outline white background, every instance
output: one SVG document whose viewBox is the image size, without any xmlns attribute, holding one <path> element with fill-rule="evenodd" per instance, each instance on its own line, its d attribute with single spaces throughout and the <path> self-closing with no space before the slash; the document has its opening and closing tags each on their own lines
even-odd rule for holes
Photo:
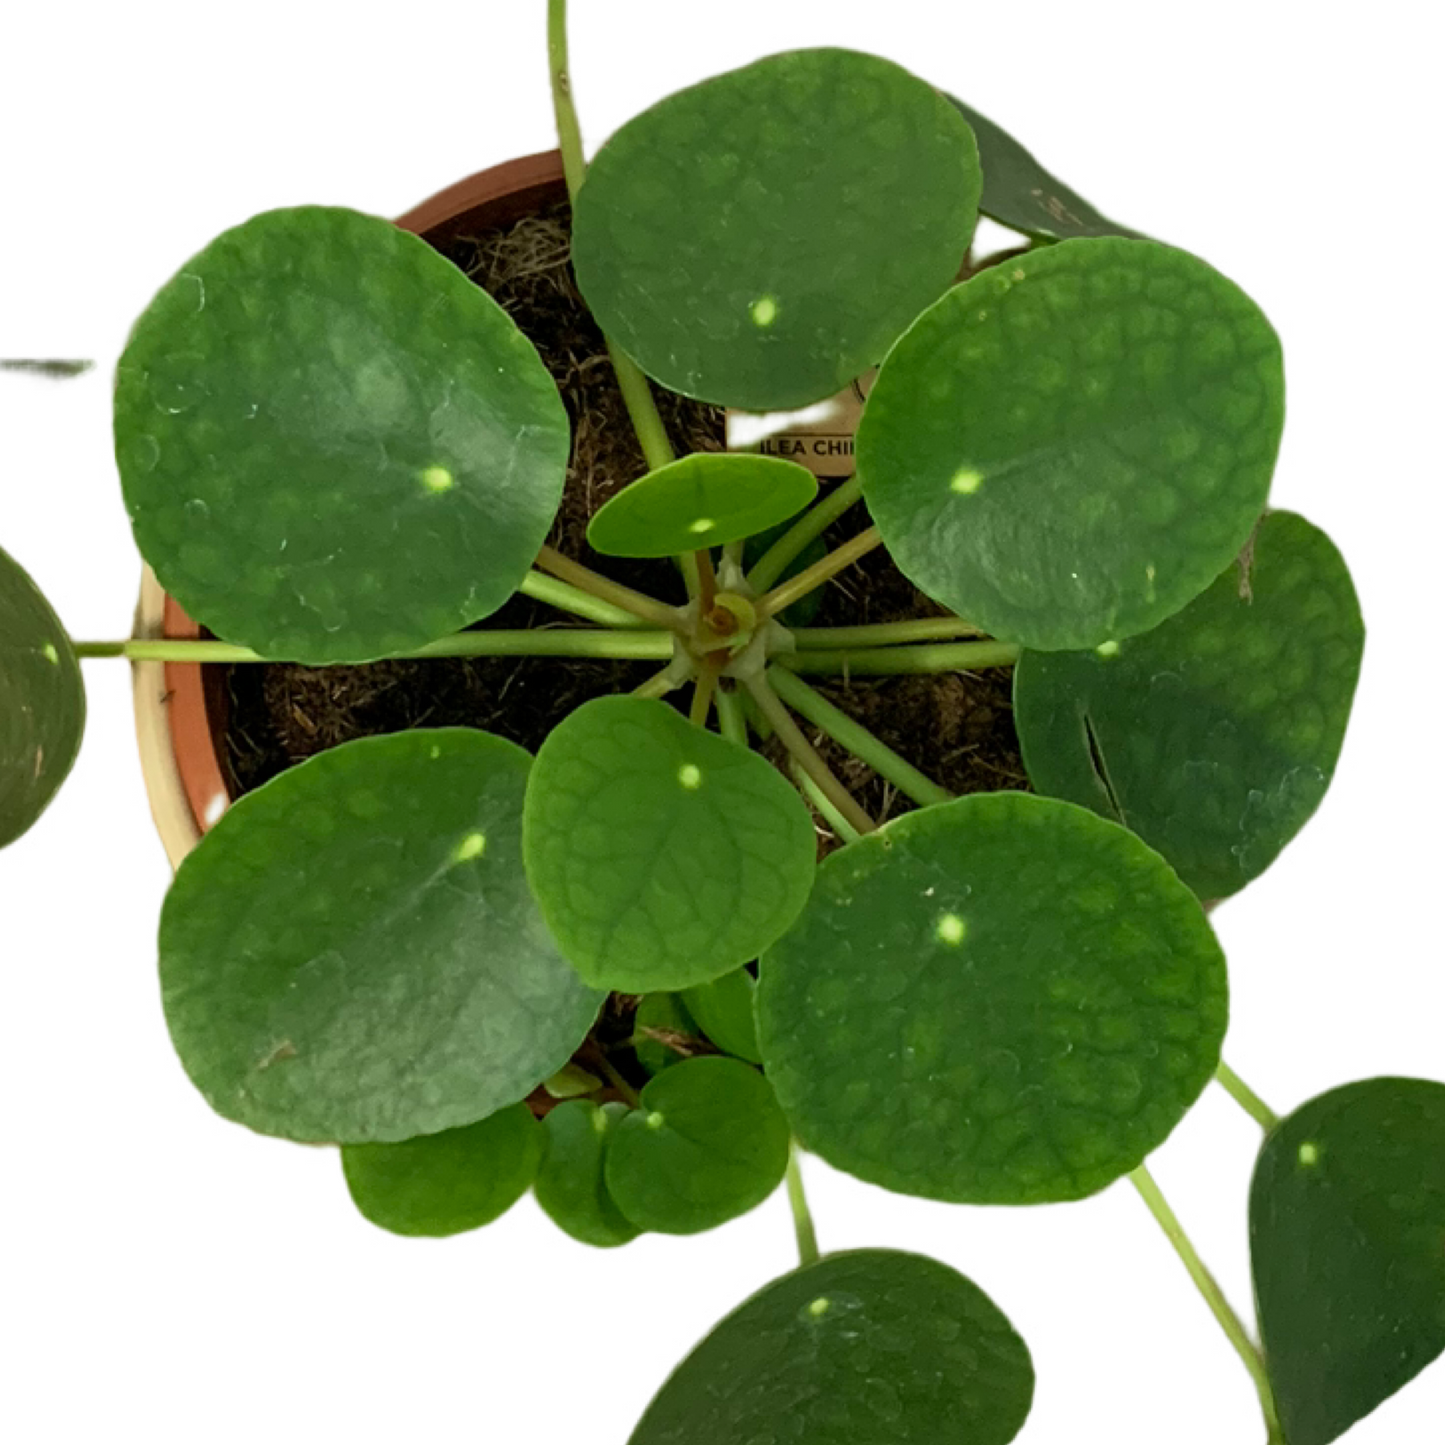
<svg viewBox="0 0 1445 1445">
<path fill-rule="evenodd" d="M 830 42 L 888 54 L 999 119 L 1107 213 L 1206 256 L 1259 300 L 1285 339 L 1291 412 L 1273 499 L 1327 528 L 1351 562 L 1371 630 L 1356 712 L 1332 792 L 1314 822 L 1267 875 L 1216 915 L 1234 979 L 1228 1059 L 1281 1111 L 1339 1082 L 1386 1072 L 1442 1077 L 1438 665 L 1442 274 L 1430 247 L 1441 226 L 1436 87 L 1417 2 L 1376 0 L 1347 24 L 1316 3 L 1033 0 L 1028 6 L 740 0 L 709 8 L 670 0 L 574 0 L 574 82 L 590 144 L 667 90 L 780 48 Z M 143 1438 L 153 1443 L 623 1440 L 657 1384 L 711 1322 L 794 1261 L 783 1197 L 711 1235 L 595 1253 L 560 1236 L 527 1199 L 492 1229 L 449 1242 L 395 1240 L 354 1216 L 333 1154 L 258 1138 L 211 1115 L 175 1062 L 160 1016 L 152 940 L 168 873 L 141 790 L 124 665 L 87 662 L 91 724 L 74 777 L 39 827 L 0 859 L 0 1121 L 3 1125 L 0 1436 L 29 1445 Z M 254 0 L 242 7 L 132 0 L 123 5 L 28 5 L 6 19 L 1 97 L 0 355 L 91 355 L 99 370 L 66 385 L 0 374 L 0 542 L 30 568 L 76 637 L 119 638 L 127 630 L 139 574 L 108 449 L 108 378 L 132 319 L 184 260 L 219 231 L 268 206 L 323 201 L 393 215 L 472 170 L 551 145 L 541 0 L 371 6 Z M 1263 1439 L 1249 1380 L 1128 1184 L 1081 1204 L 1027 1210 L 955 1209 L 890 1196 L 808 1162 L 823 1247 L 891 1244 L 933 1253 L 975 1277 L 1030 1340 L 1039 1374 L 1032 1445 L 1214 1445 Z M 1151 1163 L 1237 1304 L 1249 1303 L 1244 1204 L 1257 1128 L 1214 1087 Z M 1353 1433 L 1357 1445 L 1408 1445 L 1440 1439 L 1445 1369 L 1439 1366 Z"/>
</svg>

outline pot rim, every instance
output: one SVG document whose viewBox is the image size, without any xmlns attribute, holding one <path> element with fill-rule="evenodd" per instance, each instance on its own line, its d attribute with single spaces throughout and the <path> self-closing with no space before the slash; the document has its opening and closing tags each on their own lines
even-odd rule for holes
<svg viewBox="0 0 1445 1445">
<path fill-rule="evenodd" d="M 176 869 L 233 801 L 212 730 L 205 690 L 203 663 L 132 663 L 134 710 L 142 773 L 154 821 L 172 868 Z M 506 224 L 565 194 L 561 152 L 554 150 L 521 157 L 483 170 L 450 185 L 398 217 L 395 224 L 440 245 L 476 223 L 475 212 L 487 209 L 486 225 Z M 132 636 L 137 639 L 195 640 L 202 628 L 164 590 L 147 564 L 143 571 Z"/>
</svg>

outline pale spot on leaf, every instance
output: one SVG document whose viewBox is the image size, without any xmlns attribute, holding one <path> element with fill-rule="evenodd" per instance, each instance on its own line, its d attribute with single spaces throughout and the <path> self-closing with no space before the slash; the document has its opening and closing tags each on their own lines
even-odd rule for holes
<svg viewBox="0 0 1445 1445">
<path fill-rule="evenodd" d="M 455 849 L 453 855 L 453 862 L 460 863 L 474 860 L 482 856 L 486 845 L 485 835 L 479 831 L 475 831 L 465 836 Z"/>
<path fill-rule="evenodd" d="M 971 467 L 961 467 L 955 473 L 950 483 L 950 488 L 954 493 L 962 495 L 972 495 L 978 491 L 984 479 L 982 473 Z"/>
<path fill-rule="evenodd" d="M 696 790 L 701 786 L 702 778 L 701 769 L 694 764 L 684 764 L 678 771 L 678 780 L 686 790 Z"/>
<path fill-rule="evenodd" d="M 427 491 L 438 494 L 450 490 L 455 484 L 455 478 L 450 470 L 440 465 L 434 465 L 424 469 L 421 474 L 421 480 L 424 487 Z"/>
<path fill-rule="evenodd" d="M 966 933 L 966 923 L 962 917 L 953 913 L 946 913 L 940 917 L 935 929 L 935 936 L 941 942 L 954 947 L 962 943 Z"/>
<path fill-rule="evenodd" d="M 763 296 L 752 303 L 750 307 L 750 314 L 754 324 L 761 328 L 766 328 L 772 325 L 778 314 L 778 304 L 775 298 L 771 296 Z"/>
</svg>

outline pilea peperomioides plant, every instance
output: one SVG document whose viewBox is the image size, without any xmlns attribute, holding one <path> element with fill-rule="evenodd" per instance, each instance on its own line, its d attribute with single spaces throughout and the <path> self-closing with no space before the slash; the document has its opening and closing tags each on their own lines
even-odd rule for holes
<svg viewBox="0 0 1445 1445">
<path fill-rule="evenodd" d="M 635 1445 L 1006 1443 L 1024 1426 L 1034 1387 L 1029 1351 L 994 1302 L 945 1264 L 883 1248 L 820 1256 L 798 1169 L 802 1149 L 888 1190 L 966 1205 L 1080 1200 L 1127 1176 L 1164 1226 L 1255 1380 L 1271 1442 L 1327 1445 L 1445 1349 L 1445 1084 L 1394 1077 L 1351 1083 L 1278 1120 L 1222 1061 L 1229 982 L 1207 910 L 1263 872 L 1321 802 L 1342 744 L 1364 644 L 1359 607 L 1341 555 L 1306 519 L 1266 506 L 1285 404 L 1279 339 L 1248 296 L 1200 259 L 1105 220 L 992 123 L 886 60 L 831 48 L 776 55 L 670 97 L 622 127 L 586 168 L 567 78 L 563 0 L 550 0 L 549 39 L 577 283 L 603 332 L 650 470 L 594 513 L 587 538 L 599 554 L 657 561 L 670 592 L 646 594 L 545 545 L 568 477 L 570 420 L 546 367 L 507 312 L 449 262 L 387 221 L 328 206 L 273 210 L 226 232 L 182 268 L 137 323 L 116 375 L 115 452 L 137 543 L 165 587 L 217 641 L 74 643 L 19 565 L 0 555 L 0 844 L 34 824 L 70 768 L 83 728 L 82 656 L 350 665 L 399 656 L 655 660 L 656 674 L 630 694 L 594 698 L 562 719 L 535 753 L 475 728 L 423 728 L 341 744 L 238 799 L 179 868 L 160 922 L 165 1019 L 187 1073 L 218 1113 L 278 1138 L 337 1144 L 351 1197 L 367 1219 L 403 1235 L 446 1235 L 487 1224 L 529 1190 L 563 1231 L 596 1247 L 710 1229 L 754 1207 L 786 1179 L 802 1261 L 719 1325 L 664 1385 L 632 1436 Z M 952 795 L 804 680 L 1010 666 L 1030 792 Z M 1144 1164 L 1216 1078 L 1267 1131 L 1248 1202 L 1261 1342 L 1256 1344 L 1194 1253 Z M 796 412 L 877 369 L 857 430 L 857 475 L 824 491 L 802 465 L 748 451 L 674 456 L 651 385 L 741 413 Z M 936 605 L 915 619 L 823 629 L 798 622 L 797 605 L 877 547 Z M 913 806 L 879 827 L 797 721 L 864 761 Z M 961 270 L 980 211 L 1023 233 L 1027 244 Z M 478 626 L 520 591 L 570 617 L 530 631 Z M 818 540 L 865 507 L 870 519 L 829 552 Z M 622 997 L 627 1032 L 598 1028 Z"/>
</svg>

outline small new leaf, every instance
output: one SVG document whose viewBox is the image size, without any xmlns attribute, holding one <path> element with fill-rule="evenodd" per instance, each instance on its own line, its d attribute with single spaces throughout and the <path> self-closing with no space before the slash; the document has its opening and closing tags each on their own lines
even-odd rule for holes
<svg viewBox="0 0 1445 1445">
<path fill-rule="evenodd" d="M 608 1191 L 628 1220 L 637 1227 L 661 1233 L 689 1234 L 711 1229 L 752 1209 L 775 1189 L 787 1168 L 789 1129 L 767 1080 L 755 1069 L 735 1059 L 711 1056 L 687 1060 L 657 1075 L 643 1088 L 640 1107 L 623 1118 L 606 1154 L 605 1175 Z"/>
<path fill-rule="evenodd" d="M 579 1242 L 601 1248 L 619 1247 L 635 1238 L 641 1231 L 623 1215 L 609 1193 L 604 1178 L 605 1161 L 609 1145 L 622 1119 L 631 1111 L 624 1103 L 609 1103 L 600 1107 L 589 1101 L 576 1100 L 553 1107 L 544 1120 L 547 1149 L 533 1187 L 539 1206 L 564 1232 Z"/>
<path fill-rule="evenodd" d="M 556 726 L 539 751 L 527 793 L 523 840 L 527 870 L 535 895 L 563 953 L 590 985 L 633 994 L 678 989 L 710 981 L 748 962 L 788 927 L 808 897 L 817 845 L 806 807 L 777 771 L 750 750 L 693 726 L 662 701 L 610 696 L 586 703 Z"/>
<path fill-rule="evenodd" d="M 713 454 L 695 453 L 641 477 L 619 492 L 596 513 L 588 527 L 588 539 L 594 550 L 607 555 L 647 558 L 662 557 L 739 541 L 785 521 L 813 501 L 818 482 L 806 468 L 783 459 L 743 454 Z"/>
<path fill-rule="evenodd" d="M 542 1156 L 544 1140 L 541 1128 L 527 1105 L 519 1102 L 474 1124 L 397 1143 L 350 1145 L 341 1150 L 344 1173 L 351 1196 L 361 1214 L 379 1227 L 403 1236 L 444 1237 L 482 1227 L 503 1215 L 530 1187 Z"/>
</svg>

